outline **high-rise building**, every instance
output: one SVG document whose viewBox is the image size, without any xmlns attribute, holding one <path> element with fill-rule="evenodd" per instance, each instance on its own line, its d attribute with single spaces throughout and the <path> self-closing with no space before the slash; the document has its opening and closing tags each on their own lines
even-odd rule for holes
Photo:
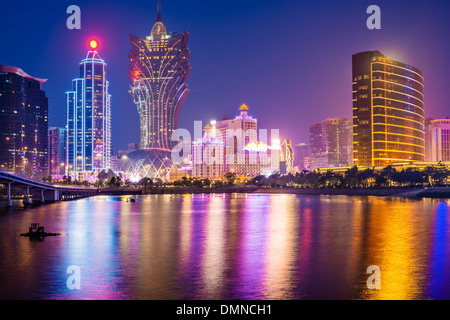
<svg viewBox="0 0 450 320">
<path fill-rule="evenodd" d="M 160 149 L 171 150 L 176 143 L 171 140 L 172 132 L 177 129 L 179 112 L 189 93 L 187 82 L 191 69 L 189 62 L 190 53 L 187 45 L 189 33 L 185 31 L 177 35 L 173 33 L 169 34 L 161 19 L 160 4 L 158 1 L 158 10 L 157 19 L 151 31 L 150 35 L 143 39 L 130 34 L 131 48 L 129 55 L 130 64 L 128 72 L 132 83 L 130 93 L 137 108 L 140 118 L 140 149 Z"/>
<path fill-rule="evenodd" d="M 425 162 L 429 162 L 433 161 L 432 154 L 432 144 L 433 146 L 432 135 L 433 131 L 432 124 L 432 118 L 426 118 L 425 121 Z"/>
<path fill-rule="evenodd" d="M 298 167 L 299 172 L 304 170 L 304 169 L 308 170 L 310 165 L 309 162 L 310 153 L 309 149 L 309 145 L 305 143 L 300 143 L 294 146 L 294 167 Z"/>
<path fill-rule="evenodd" d="M 319 124 L 314 124 L 310 126 L 310 168 L 313 169 L 346 166 L 352 165 L 352 122 L 344 118 L 328 118 Z"/>
<path fill-rule="evenodd" d="M 326 145 L 327 161 L 327 167 L 336 167 L 352 165 L 353 160 L 352 143 L 352 122 L 344 118 L 326 118 L 322 124 L 323 136 Z"/>
<path fill-rule="evenodd" d="M 232 171 L 241 174 L 246 174 L 248 171 L 247 165 L 249 164 L 248 154 L 245 150 L 245 146 L 253 142 L 257 142 L 258 139 L 257 134 L 257 120 L 248 115 L 248 105 L 242 104 L 239 109 L 241 113 L 233 119 L 229 119 L 228 117 L 222 117 L 221 121 L 218 121 L 213 124 L 214 130 L 218 138 L 225 142 L 225 154 L 227 165 L 226 170 L 230 172 Z"/>
<path fill-rule="evenodd" d="M 441 161 L 443 162 L 450 161 L 450 118 L 448 117 L 445 119 L 436 119 L 431 121 L 431 157 L 430 161 Z"/>
<path fill-rule="evenodd" d="M 137 108 L 140 119 L 140 150 L 132 151 L 121 158 L 120 167 L 124 173 L 137 179 L 143 177 L 166 180 L 171 179 L 170 172 L 176 171 L 174 167 L 181 164 L 173 162 L 172 152 L 176 153 L 175 147 L 179 141 L 172 141 L 172 135 L 178 127 L 179 112 L 189 93 L 187 82 L 191 69 L 189 62 L 190 53 L 187 45 L 189 34 L 186 30 L 179 34 L 169 33 L 162 22 L 160 1 L 158 1 L 158 11 L 156 21 L 151 30 L 150 35 L 143 39 L 130 34 L 131 49 L 129 53 L 130 64 L 128 70 L 131 83 L 129 92 Z"/>
<path fill-rule="evenodd" d="M 353 139 L 354 165 L 377 166 L 385 166 L 395 162 L 416 161 L 424 161 L 425 155 L 424 138 L 424 80 L 422 72 L 413 66 L 389 59 L 378 51 L 360 52 L 352 56 L 353 114 Z"/>
<path fill-rule="evenodd" d="M 0 65 L 0 166 L 1 170 L 11 173 L 20 173 L 30 176 L 43 176 L 47 174 L 48 140 L 48 99 L 42 89 L 42 85 L 48 79 L 41 79 L 33 77 L 25 73 L 22 69 L 12 66 Z"/>
<path fill-rule="evenodd" d="M 291 145 L 291 141 L 287 138 L 281 145 L 280 160 L 280 174 L 293 174 L 294 172 L 294 152 Z M 281 168 L 282 166 L 283 168 L 282 170 Z"/>
<path fill-rule="evenodd" d="M 107 80 L 107 65 L 96 50 L 97 44 L 93 39 L 90 44 L 91 48 L 86 57 L 79 63 L 80 76 L 72 81 L 72 90 L 66 93 L 67 113 L 66 117 L 67 151 L 66 162 L 68 166 L 68 171 L 80 177 L 85 173 L 88 174 L 110 168 L 111 150 L 111 96 L 109 93 L 109 83 Z"/>
<path fill-rule="evenodd" d="M 49 132 L 48 137 L 48 174 L 53 175 L 64 175 L 66 166 L 66 132 L 65 128 L 57 127 L 50 127 L 48 131 Z"/>
<path fill-rule="evenodd" d="M 224 142 L 214 137 L 211 128 L 208 124 L 204 129 L 204 136 L 200 138 L 192 143 L 192 176 L 199 178 L 218 178 L 223 177 L 225 165 L 224 158 Z"/>
<path fill-rule="evenodd" d="M 322 123 L 312 124 L 309 130 L 309 134 L 310 142 L 309 140 L 310 158 L 310 169 L 314 170 L 320 168 L 328 167 L 327 152 L 327 145 L 326 140 L 324 136 L 323 130 Z"/>
</svg>

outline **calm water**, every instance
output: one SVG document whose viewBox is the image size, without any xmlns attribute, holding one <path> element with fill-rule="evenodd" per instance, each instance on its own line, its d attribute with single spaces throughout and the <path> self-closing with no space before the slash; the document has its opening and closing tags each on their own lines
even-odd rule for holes
<svg viewBox="0 0 450 320">
<path fill-rule="evenodd" d="M 248 195 L 239 194 L 221 195 L 155 195 L 138 197 L 135 203 L 126 202 L 126 197 L 105 196 L 23 209 L 19 203 L 12 209 L 0 208 L 0 299 L 450 299 L 450 201 L 346 196 Z M 31 222 L 39 222 L 47 232 L 64 233 L 58 237 L 49 237 L 40 243 L 18 235 L 27 231 Z M 372 264 L 381 268 L 381 290 L 369 290 L 366 285 L 367 277 L 366 270 Z M 66 283 L 69 276 L 66 272 L 69 265 L 78 265 L 81 271 L 81 289 L 68 290 Z"/>
</svg>

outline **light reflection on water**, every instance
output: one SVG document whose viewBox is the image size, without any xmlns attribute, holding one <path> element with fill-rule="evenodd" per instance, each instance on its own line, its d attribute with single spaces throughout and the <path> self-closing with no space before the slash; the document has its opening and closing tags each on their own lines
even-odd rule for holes
<svg viewBox="0 0 450 320">
<path fill-rule="evenodd" d="M 245 194 L 215 194 L 209 195 L 161 195 L 141 196 L 133 203 L 125 201 L 127 197 L 104 196 L 28 208 L 17 205 L 12 209 L 0 208 L 0 284 L 0 299 L 450 299 L 450 281 L 449 208 L 447 200 L 410 200 L 398 198 Z M 64 233 L 58 237 L 50 237 L 39 243 L 18 235 L 26 231 L 31 222 L 39 222 L 49 232 Z M 381 290 L 368 290 L 366 268 L 375 264 L 381 268 Z M 69 290 L 65 284 L 69 276 L 65 271 L 72 264 L 81 268 L 81 290 Z"/>
</svg>

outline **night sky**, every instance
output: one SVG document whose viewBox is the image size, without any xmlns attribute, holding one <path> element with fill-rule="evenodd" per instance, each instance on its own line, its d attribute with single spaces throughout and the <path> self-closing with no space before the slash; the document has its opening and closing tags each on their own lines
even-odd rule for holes
<svg viewBox="0 0 450 320">
<path fill-rule="evenodd" d="M 327 117 L 352 117 L 351 55 L 361 51 L 378 50 L 391 58 L 418 67 L 425 75 L 425 112 L 427 117 L 438 118 L 450 115 L 448 92 L 450 88 L 450 0 L 333 1 L 255 0 L 162 0 L 162 20 L 168 31 L 182 32 L 186 30 L 190 33 L 188 45 L 191 52 L 190 62 L 192 70 L 188 83 L 191 91 L 180 112 L 179 127 L 192 130 L 195 119 L 205 123 L 225 115 L 235 117 L 242 102 L 249 106 L 249 114 L 258 119 L 259 128 L 280 129 L 281 137 L 291 139 L 293 143 L 308 142 L 308 126 Z M 115 150 L 126 149 L 129 142 L 139 142 L 139 121 L 137 110 L 128 92 L 130 82 L 127 72 L 130 33 L 142 38 L 149 35 L 156 18 L 157 0 L 99 1 L 92 0 L 50 1 L 20 1 L 2 0 L 0 4 L 0 64 L 18 66 L 31 76 L 50 79 L 42 86 L 49 98 L 49 126 L 65 126 L 65 92 L 71 90 L 72 79 L 79 76 L 78 64 L 86 56 L 89 40 L 94 37 L 99 41 L 99 54 L 108 63 L 108 76 L 112 98 L 112 143 Z M 67 7 L 73 4 L 81 7 L 81 30 L 70 30 L 66 28 Z M 373 3 L 381 7 L 381 30 L 368 30 L 366 8 Z"/>
</svg>

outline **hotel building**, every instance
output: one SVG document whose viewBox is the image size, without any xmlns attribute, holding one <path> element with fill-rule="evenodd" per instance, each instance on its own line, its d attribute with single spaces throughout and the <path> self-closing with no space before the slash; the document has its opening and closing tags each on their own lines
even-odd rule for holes
<svg viewBox="0 0 450 320">
<path fill-rule="evenodd" d="M 131 49 L 129 55 L 130 66 L 128 72 L 132 83 L 130 93 L 137 108 L 140 119 L 140 149 L 162 149 L 170 151 L 177 142 L 171 141 L 172 132 L 177 129 L 180 110 L 189 93 L 187 82 L 191 71 L 189 63 L 190 52 L 187 46 L 189 33 L 185 31 L 177 35 L 168 33 L 166 28 L 161 19 L 160 5 L 158 1 L 158 12 L 156 22 L 153 26 L 150 35 L 143 39 L 130 34 Z"/>
<path fill-rule="evenodd" d="M 72 81 L 72 90 L 66 93 L 66 127 L 67 141 L 66 146 L 67 150 L 66 161 L 69 174 L 76 175 L 76 179 L 82 179 L 93 172 L 99 172 L 104 169 L 109 169 L 111 165 L 111 96 L 109 93 L 109 83 L 107 80 L 107 65 L 95 49 L 97 45 L 91 42 L 91 49 L 87 54 L 86 58 L 79 63 L 80 76 Z"/>
<path fill-rule="evenodd" d="M 0 170 L 15 174 L 21 173 L 27 176 L 45 176 L 47 173 L 48 149 L 48 99 L 42 89 L 43 84 L 48 79 L 41 79 L 30 76 L 21 69 L 16 67 L 4 65 L 0 65 Z"/>
<path fill-rule="evenodd" d="M 250 163 L 249 154 L 244 147 L 253 142 L 257 143 L 257 120 L 248 115 L 248 105 L 242 104 L 239 109 L 240 113 L 236 118 L 230 119 L 226 117 L 222 117 L 221 121 L 214 122 L 213 127 L 216 137 L 225 143 L 225 155 L 227 166 L 226 171 L 242 174 L 246 174 L 251 171 L 248 166 Z"/>
<path fill-rule="evenodd" d="M 450 118 L 448 117 L 445 119 L 436 119 L 431 121 L 431 157 L 430 161 L 450 162 Z"/>
<path fill-rule="evenodd" d="M 141 38 L 130 34 L 131 49 L 128 56 L 130 63 L 128 70 L 131 83 L 129 92 L 137 108 L 140 120 L 140 140 L 139 149 L 128 153 L 119 162 L 119 169 L 131 177 L 149 177 L 155 179 L 170 180 L 170 173 L 174 171 L 179 164 L 172 161 L 172 150 L 179 143 L 172 140 L 172 135 L 178 127 L 178 119 L 181 108 L 190 92 L 187 83 L 191 70 L 189 63 L 190 52 L 187 46 L 189 35 L 187 31 L 177 34 L 173 32 L 169 33 L 162 22 L 160 1 L 158 1 L 157 19 L 152 28 L 149 37 Z"/>
<path fill-rule="evenodd" d="M 225 165 L 224 160 L 224 142 L 214 137 L 212 132 L 212 128 L 208 125 L 204 129 L 204 137 L 192 142 L 192 176 L 198 178 L 223 178 Z"/>
<path fill-rule="evenodd" d="M 360 52 L 352 56 L 353 118 L 353 141 L 354 165 L 371 166 L 386 166 L 395 162 L 416 161 L 424 161 L 425 156 L 424 135 L 425 120 L 424 115 L 424 80 L 422 72 L 413 66 L 389 59 L 378 51 Z"/>
</svg>

